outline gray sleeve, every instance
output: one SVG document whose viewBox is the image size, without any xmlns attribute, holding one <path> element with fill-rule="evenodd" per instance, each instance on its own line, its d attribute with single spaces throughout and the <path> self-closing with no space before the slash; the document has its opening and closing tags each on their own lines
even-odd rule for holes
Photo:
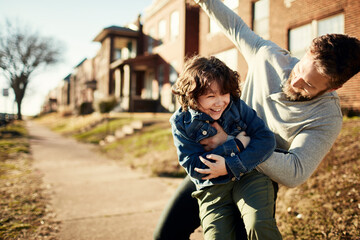
<svg viewBox="0 0 360 240">
<path fill-rule="evenodd" d="M 332 146 L 336 139 L 342 127 L 342 118 L 338 116 L 327 120 L 327 123 L 323 121 L 319 120 L 316 125 L 303 130 L 295 137 L 287 153 L 274 152 L 268 159 L 257 167 L 257 170 L 269 176 L 273 180 L 288 187 L 296 187 L 303 183 L 312 175 Z"/>
<path fill-rule="evenodd" d="M 246 24 L 235 12 L 230 9 L 219 0 L 195 0 L 207 14 L 207 15 L 219 25 L 225 35 L 232 41 L 242 54 L 248 63 L 259 48 L 265 44 L 265 42 L 269 42 L 271 41 L 266 41 L 252 31 Z"/>
</svg>

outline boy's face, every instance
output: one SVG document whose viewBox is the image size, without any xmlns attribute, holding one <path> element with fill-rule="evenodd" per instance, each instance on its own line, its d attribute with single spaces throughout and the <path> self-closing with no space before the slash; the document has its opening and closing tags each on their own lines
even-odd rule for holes
<svg viewBox="0 0 360 240">
<path fill-rule="evenodd" d="M 197 100 L 198 106 L 199 111 L 200 111 L 209 115 L 214 120 L 218 120 L 221 116 L 222 114 L 229 104 L 230 100 L 230 93 L 224 94 L 222 94 L 219 86 L 217 82 L 213 81 L 215 82 L 211 83 L 210 88 L 208 92 L 204 94 L 199 96 Z"/>
</svg>

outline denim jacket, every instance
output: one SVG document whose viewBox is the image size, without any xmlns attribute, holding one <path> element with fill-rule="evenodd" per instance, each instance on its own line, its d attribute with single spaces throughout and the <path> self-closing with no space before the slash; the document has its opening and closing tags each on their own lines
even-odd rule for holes
<svg viewBox="0 0 360 240">
<path fill-rule="evenodd" d="M 231 98 L 230 102 L 220 118 L 217 122 L 229 136 L 227 141 L 210 152 L 206 152 L 200 142 L 201 140 L 215 135 L 218 131 L 210 124 L 215 121 L 208 115 L 202 112 L 191 109 L 183 112 L 181 107 L 174 113 L 170 119 L 175 146 L 177 149 L 178 158 L 180 163 L 184 168 L 199 189 L 216 184 L 226 183 L 236 178 L 239 179 L 243 174 L 253 170 L 256 166 L 264 161 L 271 155 L 275 148 L 275 139 L 274 135 L 257 115 L 255 111 L 247 105 L 243 100 Z M 206 169 L 208 167 L 200 161 L 199 156 L 205 157 L 211 153 L 224 156 L 228 174 L 223 176 L 207 180 L 201 179 L 207 175 L 199 173 L 194 170 L 196 168 Z M 246 131 L 251 140 L 249 144 L 244 150 L 240 152 L 237 147 L 234 137 L 242 131 Z"/>
</svg>

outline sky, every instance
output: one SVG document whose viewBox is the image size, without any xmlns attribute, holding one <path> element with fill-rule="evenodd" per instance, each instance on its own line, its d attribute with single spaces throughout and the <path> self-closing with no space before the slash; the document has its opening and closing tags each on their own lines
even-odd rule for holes
<svg viewBox="0 0 360 240">
<path fill-rule="evenodd" d="M 73 68 L 85 58 L 91 58 L 95 56 L 100 47 L 100 43 L 92 41 L 96 35 L 103 29 L 112 25 L 123 26 L 136 20 L 138 15 L 144 13 L 145 9 L 150 6 L 153 0 L 103 0 L 99 1 L 79 0 L 63 0 L 59 1 L 39 0 L 0 0 L 0 26 L 4 26 L 6 19 L 20 22 L 21 26 L 25 26 L 45 37 L 51 37 L 62 43 L 65 49 L 63 53 L 62 61 L 55 65 L 48 66 L 35 72 L 31 78 L 22 103 L 22 115 L 36 115 L 40 110 L 45 97 L 51 89 L 55 88 L 68 74 L 72 72 Z M 14 94 L 10 88 L 8 97 L 3 97 L 3 88 L 9 88 L 7 79 L 0 73 L 0 112 L 17 113 L 17 108 L 14 102 Z"/>
</svg>

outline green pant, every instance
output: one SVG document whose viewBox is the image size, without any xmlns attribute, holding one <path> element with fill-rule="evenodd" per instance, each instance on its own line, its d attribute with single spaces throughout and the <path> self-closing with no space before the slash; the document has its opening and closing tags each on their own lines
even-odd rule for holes
<svg viewBox="0 0 360 240">
<path fill-rule="evenodd" d="M 236 180 L 225 184 L 217 185 L 193 192 L 192 196 L 198 199 L 200 210 L 200 217 L 205 240 L 216 239 L 220 240 L 225 239 L 236 239 L 235 232 L 237 224 L 236 215 L 236 211 L 240 211 L 242 217 L 246 228 L 248 239 L 267 239 L 271 240 L 282 239 L 281 235 L 276 225 L 274 214 L 274 190 L 272 182 L 268 177 L 254 170 L 251 172 L 242 176 L 240 180 Z"/>
</svg>

